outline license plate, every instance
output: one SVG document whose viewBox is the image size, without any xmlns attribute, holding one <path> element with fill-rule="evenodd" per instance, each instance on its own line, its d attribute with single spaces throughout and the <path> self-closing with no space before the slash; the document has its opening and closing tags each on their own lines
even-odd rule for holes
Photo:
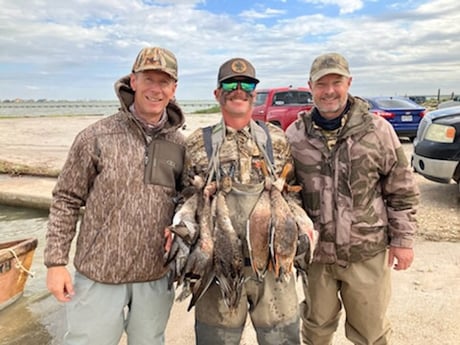
<svg viewBox="0 0 460 345">
<path fill-rule="evenodd" d="M 406 122 L 411 122 L 413 119 L 412 115 L 402 115 L 401 117 L 401 121 Z"/>
</svg>

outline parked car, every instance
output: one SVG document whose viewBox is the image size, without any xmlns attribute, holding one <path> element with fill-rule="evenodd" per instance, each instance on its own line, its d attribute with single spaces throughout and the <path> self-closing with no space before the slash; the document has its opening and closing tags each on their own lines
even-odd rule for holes
<svg viewBox="0 0 460 345">
<path fill-rule="evenodd" d="M 407 98 L 401 97 L 385 97 L 382 96 L 378 97 L 363 97 L 369 103 L 371 112 L 384 118 L 391 123 L 399 137 L 409 137 L 410 141 L 414 139 L 416 135 L 418 126 L 421 120 L 425 116 L 426 109 L 418 104 Z"/>
<path fill-rule="evenodd" d="M 284 130 L 294 121 L 296 120 L 299 112 L 305 110 L 309 110 L 313 106 L 312 101 L 312 96 L 309 88 L 303 87 L 294 88 L 290 87 L 276 87 L 278 88 L 258 89 L 253 109 L 252 116 L 253 119 L 272 123 L 280 127 Z"/>
<path fill-rule="evenodd" d="M 420 123 L 416 137 L 414 141 L 414 151 L 411 162 L 414 170 L 429 180 L 442 183 L 449 183 L 453 180 L 458 184 L 460 189 L 460 106 L 452 107 L 435 110 L 427 113 Z"/>
</svg>

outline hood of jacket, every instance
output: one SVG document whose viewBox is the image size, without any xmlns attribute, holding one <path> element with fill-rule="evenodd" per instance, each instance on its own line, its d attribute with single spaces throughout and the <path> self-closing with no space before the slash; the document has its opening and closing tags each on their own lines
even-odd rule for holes
<svg viewBox="0 0 460 345">
<path fill-rule="evenodd" d="M 134 117 L 129 110 L 130 105 L 134 103 L 134 95 L 135 91 L 131 89 L 130 82 L 130 75 L 128 75 L 123 77 L 116 81 L 114 86 L 116 94 L 120 102 L 120 111 L 128 114 L 133 117 Z M 164 129 L 173 131 L 183 126 L 185 122 L 185 117 L 181 109 L 174 101 L 170 101 L 167 106 L 166 110 L 167 110 L 168 119 Z"/>
</svg>

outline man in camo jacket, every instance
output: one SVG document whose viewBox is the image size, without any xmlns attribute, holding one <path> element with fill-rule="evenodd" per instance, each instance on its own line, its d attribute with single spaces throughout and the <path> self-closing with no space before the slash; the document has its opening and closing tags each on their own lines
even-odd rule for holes
<svg viewBox="0 0 460 345">
<path fill-rule="evenodd" d="M 63 345 L 118 345 L 123 332 L 127 332 L 129 344 L 143 345 L 164 344 L 164 333 L 174 298 L 174 291 L 168 289 L 168 271 L 164 258 L 164 228 L 171 223 L 175 207 L 175 199 L 180 182 L 185 152 L 185 138 L 179 130 L 184 122 L 184 116 L 180 108 L 173 102 L 177 83 L 177 62 L 173 53 L 159 46 L 141 49 L 134 63 L 131 73 L 116 82 L 115 89 L 121 105 L 119 112 L 96 122 L 78 134 L 75 139 L 54 189 L 46 239 L 45 264 L 48 268 L 47 287 L 57 300 L 65 303 L 67 330 Z M 76 270 L 73 281 L 67 268 L 71 243 L 76 234 L 78 217 L 83 206 L 85 208 L 79 229 L 74 262 Z"/>
<path fill-rule="evenodd" d="M 256 86 L 258 82 L 253 65 L 244 58 L 234 58 L 223 63 L 219 69 L 214 95 L 220 106 L 222 114 L 222 121 L 213 127 L 213 133 L 221 134 L 221 146 L 208 157 L 202 128 L 197 130 L 187 138 L 183 185 L 188 186 L 189 176 L 200 175 L 205 181 L 208 177 L 210 160 L 216 160 L 217 164 L 216 172 L 226 176 L 233 176 L 232 191 L 226 196 L 231 220 L 240 240 L 245 243 L 247 221 L 263 190 L 265 177 L 260 165 L 265 159 L 261 146 L 257 142 L 257 133 L 265 133 L 263 129 L 251 119 L 252 109 L 256 94 Z M 262 279 L 257 278 L 251 267 L 246 248 L 243 244 L 244 263 L 243 272 L 244 277 L 241 297 L 235 309 L 228 309 L 219 286 L 215 279 L 195 306 L 195 332 L 197 345 L 239 345 L 248 314 L 256 331 L 258 344 L 263 345 L 291 345 L 300 344 L 300 322 L 298 301 L 294 276 L 290 274 L 291 279 L 277 282 L 273 271 L 268 271 Z M 278 177 L 285 165 L 292 162 L 290 147 L 282 130 L 271 124 L 266 124 L 271 141 L 274 160 L 273 167 Z M 223 252 L 213 255 L 225 255 Z M 217 228 L 216 232 L 223 231 Z M 227 243 L 230 248 L 232 243 Z"/>
<path fill-rule="evenodd" d="M 419 193 L 414 177 L 400 142 L 389 122 L 370 113 L 366 102 L 348 93 L 352 81 L 347 60 L 337 53 L 327 53 L 316 58 L 311 67 L 309 83 L 313 96 L 314 106 L 311 111 L 299 114 L 299 119 L 287 128 L 287 137 L 291 144 L 298 182 L 303 186 L 302 195 L 304 207 L 320 234 L 319 242 L 308 270 L 308 285 L 304 286 L 306 298 L 304 303 L 302 334 L 304 344 L 324 345 L 330 344 L 339 321 L 342 304 L 346 313 L 346 337 L 355 344 L 390 344 L 391 325 L 385 315 L 390 300 L 391 290 L 390 269 L 405 270 L 411 265 L 414 255 L 413 250 L 416 228 L 415 216 Z"/>
</svg>

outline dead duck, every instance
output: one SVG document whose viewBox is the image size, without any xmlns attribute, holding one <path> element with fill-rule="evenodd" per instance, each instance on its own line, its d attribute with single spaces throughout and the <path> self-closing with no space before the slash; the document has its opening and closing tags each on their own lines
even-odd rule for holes
<svg viewBox="0 0 460 345">
<path fill-rule="evenodd" d="M 169 251 L 165 253 L 165 265 L 169 265 L 170 271 L 168 286 L 170 289 L 176 280 L 179 286 L 183 280 L 184 271 L 187 260 L 190 253 L 190 248 L 195 242 L 199 232 L 199 226 L 196 217 L 197 210 L 199 206 L 199 197 L 204 186 L 204 180 L 197 175 L 190 179 L 191 184 L 186 193 L 188 197 L 178 212 L 174 214 L 172 224 L 167 228 L 171 231 L 173 239 L 171 247 Z M 189 194 L 193 188 L 194 194 Z"/>
<path fill-rule="evenodd" d="M 179 295 L 178 300 L 183 300 L 191 294 L 193 295 L 187 310 L 190 310 L 207 289 L 214 278 L 212 270 L 214 253 L 213 232 L 213 227 L 211 198 L 209 194 L 203 192 L 198 194 L 199 203 L 197 209 L 197 216 L 199 224 L 200 232 L 198 241 L 191 252 L 186 264 L 184 271 L 184 281 L 182 293 Z"/>
<path fill-rule="evenodd" d="M 172 223 L 169 229 L 175 234 L 179 236 L 192 246 L 197 239 L 199 231 L 196 217 L 199 205 L 202 205 L 202 198 L 204 186 L 204 180 L 200 175 L 196 175 L 190 179 L 191 185 L 187 190 L 187 194 L 191 194 L 190 190 L 193 190 L 193 194 L 187 198 L 187 199 L 179 210 L 173 217 Z"/>
<path fill-rule="evenodd" d="M 226 195 L 231 188 L 231 178 L 227 176 L 222 179 L 221 189 L 216 193 L 216 218 L 214 236 L 214 270 L 217 283 L 219 286 L 224 300 L 229 309 L 235 309 L 238 305 L 241 296 L 242 286 L 244 281 L 243 270 L 243 265 L 242 244 L 233 226 L 229 214 L 229 210 L 225 198 Z"/>
<path fill-rule="evenodd" d="M 270 258 L 270 249 L 269 251 L 270 241 L 271 215 L 270 196 L 269 191 L 265 190 L 261 194 L 251 214 L 247 223 L 246 234 L 246 239 L 249 251 L 249 256 L 252 268 L 259 280 L 260 280 L 265 276 Z"/>
<path fill-rule="evenodd" d="M 286 201 L 283 197 L 281 193 L 275 186 L 270 190 L 271 210 L 271 231 L 270 246 L 271 250 L 272 266 L 277 280 L 288 281 L 293 268 L 294 260 L 297 248 L 298 228 L 294 217 Z"/>
<path fill-rule="evenodd" d="M 285 189 L 286 179 L 293 170 L 292 164 L 288 163 L 284 166 L 278 179 L 272 183 L 270 190 L 271 215 L 270 249 L 271 259 L 271 266 L 275 274 L 276 279 L 281 281 L 288 280 L 293 269 L 295 255 L 297 250 L 298 228 L 296 221 L 287 202 L 281 193 Z"/>
</svg>

